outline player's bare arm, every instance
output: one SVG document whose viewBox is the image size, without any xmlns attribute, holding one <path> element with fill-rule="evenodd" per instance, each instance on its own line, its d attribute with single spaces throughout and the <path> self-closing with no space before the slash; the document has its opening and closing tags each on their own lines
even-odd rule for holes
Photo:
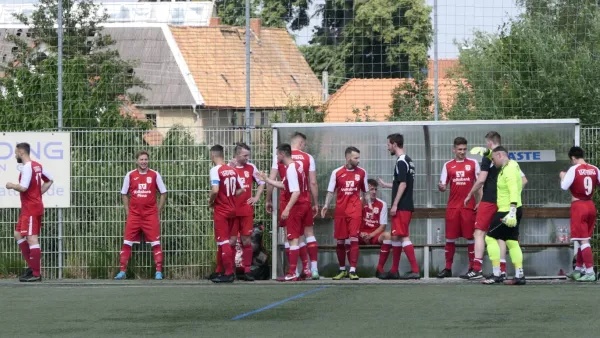
<svg viewBox="0 0 600 338">
<path fill-rule="evenodd" d="M 48 181 L 43 183 L 41 189 L 41 191 L 42 195 L 46 193 L 52 185 L 55 182 L 52 180 L 48 180 Z"/>
<path fill-rule="evenodd" d="M 273 186 L 274 187 L 280 189 L 285 189 L 283 182 L 275 180 L 276 179 L 271 179 L 271 177 L 266 177 L 266 174 L 264 173 L 260 173 L 261 179 L 265 181 L 270 187 L 271 185 L 271 191 Z"/>
<path fill-rule="evenodd" d="M 464 201 L 464 205 L 466 206 L 475 193 L 478 193 L 481 197 L 483 192 L 479 190 L 481 190 L 487 178 L 488 172 L 484 171 L 481 171 L 477 177 L 477 180 L 473 186 L 471 190 L 467 196 Z"/>
<path fill-rule="evenodd" d="M 128 214 L 129 210 L 129 196 L 126 194 L 122 194 L 121 197 L 125 210 L 126 214 Z"/>
<path fill-rule="evenodd" d="M 323 207 L 321 211 L 321 217 L 324 218 L 325 218 L 330 203 L 333 198 L 334 193 L 332 192 L 328 192 L 326 196 L 326 199 Z"/>
<path fill-rule="evenodd" d="M 6 189 L 10 189 L 15 190 L 19 192 L 26 192 L 27 190 L 28 189 L 24 187 L 19 184 L 11 183 L 7 183 L 6 185 Z"/>
<path fill-rule="evenodd" d="M 209 202 L 208 200 L 209 207 L 213 207 L 217 196 L 219 191 L 219 185 L 212 185 L 211 190 L 209 196 Z M 236 192 L 237 194 L 237 191 Z"/>
<path fill-rule="evenodd" d="M 166 203 L 167 195 L 167 193 L 161 193 L 160 196 L 158 204 L 158 210 L 159 214 L 163 210 Z"/>
<path fill-rule="evenodd" d="M 438 186 L 438 190 L 441 192 L 445 192 L 447 189 L 447 184 L 443 183 L 439 183 Z"/>
<path fill-rule="evenodd" d="M 319 211 L 318 198 L 318 189 L 317 176 L 316 171 L 309 171 L 309 178 L 310 190 L 312 198 L 313 203 L 312 207 L 313 211 L 313 217 L 317 216 Z"/>
<path fill-rule="evenodd" d="M 289 215 L 290 212 L 292 208 L 297 201 L 300 195 L 300 192 L 298 191 L 292 193 L 289 201 L 281 216 L 282 220 L 284 220 L 288 219 Z"/>
<path fill-rule="evenodd" d="M 397 207 L 405 190 L 407 186 L 406 182 L 400 182 L 399 185 L 397 193 L 394 199 L 392 207 L 390 210 L 390 214 L 391 216 L 395 216 L 397 209 Z"/>
<path fill-rule="evenodd" d="M 266 184 L 260 184 L 257 189 L 256 194 L 255 196 L 249 199 L 248 199 L 247 203 L 250 205 L 254 205 L 259 201 L 264 190 Z"/>
<path fill-rule="evenodd" d="M 378 178 L 378 183 L 379 183 L 381 187 L 390 189 L 394 186 L 393 185 L 392 183 L 387 183 L 380 178 Z"/>
<path fill-rule="evenodd" d="M 386 225 L 387 224 L 381 224 L 376 230 L 369 234 L 366 234 L 365 239 L 377 238 L 385 231 Z"/>
<path fill-rule="evenodd" d="M 266 193 L 266 210 L 268 213 L 272 213 L 273 209 L 272 200 L 273 186 L 269 184 L 266 188 L 267 192 Z M 274 180 L 275 180 L 278 174 L 278 169 L 271 169 L 269 176 L 269 179 Z"/>
<path fill-rule="evenodd" d="M 524 176 L 522 176 L 522 189 L 524 189 L 526 184 L 528 183 L 528 181 L 526 177 Z"/>
</svg>

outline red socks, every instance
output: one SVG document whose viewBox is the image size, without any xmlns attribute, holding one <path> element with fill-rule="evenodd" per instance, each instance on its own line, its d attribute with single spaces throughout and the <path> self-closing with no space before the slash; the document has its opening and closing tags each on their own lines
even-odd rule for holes
<svg viewBox="0 0 600 338">
<path fill-rule="evenodd" d="M 233 255 L 233 251 L 231 246 L 228 241 L 223 244 L 220 245 L 222 252 L 222 262 L 224 266 L 225 271 L 225 275 L 230 275 L 234 274 L 235 270 L 234 269 L 234 263 L 235 255 Z"/>
<path fill-rule="evenodd" d="M 34 245 L 30 246 L 30 260 L 31 268 L 33 271 L 33 275 L 37 277 L 41 277 L 41 250 L 39 244 Z"/>
<path fill-rule="evenodd" d="M 420 273 L 420 270 L 416 260 L 415 252 L 414 251 L 414 247 L 410 241 L 406 241 L 402 243 L 403 247 L 403 249 L 410 263 L 412 272 L 415 273 Z"/>
<path fill-rule="evenodd" d="M 445 249 L 445 258 L 446 264 L 445 268 L 449 270 L 451 270 L 452 269 L 453 259 L 456 249 L 456 244 L 454 239 L 448 239 L 446 240 Z"/>
<path fill-rule="evenodd" d="M 155 244 L 157 245 L 152 246 L 153 254 L 156 268 L 156 272 L 162 272 L 163 255 L 160 244 Z"/>
<path fill-rule="evenodd" d="M 30 248 L 25 238 L 18 240 L 17 243 L 25 260 L 27 264 L 27 266 L 31 268 L 30 259 Z"/>
<path fill-rule="evenodd" d="M 467 242 L 467 249 L 469 264 L 469 270 L 472 269 L 473 265 L 474 257 L 474 250 L 475 252 L 474 245 L 475 247 L 474 240 L 472 239 L 468 239 Z"/>
<path fill-rule="evenodd" d="M 354 237 L 353 237 L 349 240 L 351 240 L 349 258 L 350 263 L 350 267 L 355 268 L 357 267 L 357 265 L 359 254 L 359 247 L 358 238 Z"/>
<path fill-rule="evenodd" d="M 299 257 L 302 263 L 302 269 L 304 270 L 309 268 L 308 263 L 308 256 L 306 244 L 307 243 L 301 242 L 299 248 Z"/>
<path fill-rule="evenodd" d="M 290 262 L 289 265 L 289 270 L 288 274 L 292 275 L 296 275 L 296 271 L 299 254 L 299 247 L 297 246 L 290 246 L 289 257 Z"/>
<path fill-rule="evenodd" d="M 311 262 L 317 262 L 318 260 L 318 245 L 315 237 L 311 235 L 311 237 L 306 238 L 307 251 Z"/>
<path fill-rule="evenodd" d="M 131 255 L 132 247 L 130 244 L 126 244 L 124 243 L 121 250 L 120 255 L 120 271 L 125 272 L 126 272 L 127 268 L 128 261 Z"/>
<path fill-rule="evenodd" d="M 506 273 L 506 261 L 505 259 L 501 259 L 500 262 L 500 269 L 502 273 Z"/>
<path fill-rule="evenodd" d="M 339 266 L 340 268 L 344 268 L 345 270 L 346 260 L 346 253 L 345 242 L 342 238 L 342 240 L 337 239 L 336 253 L 338 258 Z"/>
<path fill-rule="evenodd" d="M 216 267 L 215 272 L 218 274 L 223 273 L 224 269 L 223 267 L 222 254 L 222 249 L 221 245 L 218 245 L 217 248 L 216 263 Z"/>
<path fill-rule="evenodd" d="M 392 266 L 390 272 L 392 273 L 396 273 L 398 272 L 402 251 L 402 242 L 398 241 L 392 241 L 392 245 L 393 257 Z"/>
<path fill-rule="evenodd" d="M 391 240 L 384 240 L 382 245 L 380 249 L 379 262 L 378 261 L 377 271 L 381 273 L 382 272 L 384 272 L 384 268 L 385 264 L 386 263 L 392 248 L 392 244 Z"/>
<path fill-rule="evenodd" d="M 593 268 L 594 264 L 593 259 L 593 255 L 590 244 L 586 243 L 586 244 L 581 245 L 581 249 L 580 249 L 584 265 L 585 265 L 586 269 L 588 269 Z"/>
</svg>

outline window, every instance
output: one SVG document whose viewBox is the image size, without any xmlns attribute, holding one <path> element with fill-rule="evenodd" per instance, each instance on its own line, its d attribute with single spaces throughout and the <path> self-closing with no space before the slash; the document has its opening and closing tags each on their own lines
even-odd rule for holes
<svg viewBox="0 0 600 338">
<path fill-rule="evenodd" d="M 151 122 L 154 127 L 157 127 L 157 114 L 146 114 L 146 119 Z"/>
</svg>

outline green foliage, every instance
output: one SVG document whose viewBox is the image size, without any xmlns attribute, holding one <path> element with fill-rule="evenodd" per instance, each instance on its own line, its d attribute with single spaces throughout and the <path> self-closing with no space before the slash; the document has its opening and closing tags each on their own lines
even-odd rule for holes
<svg viewBox="0 0 600 338">
<path fill-rule="evenodd" d="M 295 96 L 289 96 L 287 104 L 283 115 L 284 121 L 282 122 L 293 123 L 313 123 L 324 122 L 327 114 L 327 104 L 320 104 L 310 100 L 302 102 L 300 98 Z M 271 123 L 281 122 L 279 114 L 273 114 L 271 118 Z"/>
<path fill-rule="evenodd" d="M 310 47 L 306 47 L 302 50 L 313 71 L 320 74 L 327 69 L 331 79 L 330 90 L 337 90 L 348 78 L 374 78 L 423 77 L 422 70 L 426 68 L 428 60 L 427 51 L 432 39 L 432 28 L 430 19 L 431 7 L 425 5 L 424 0 L 387 0 L 351 1 L 333 0 L 319 6 L 319 13 L 322 17 L 321 25 L 315 29 L 315 34 Z"/>
<path fill-rule="evenodd" d="M 312 1 L 310 0 L 295 0 L 291 1 L 279 0 L 250 0 L 251 14 L 251 18 L 258 17 L 262 19 L 262 24 L 267 27 L 286 27 L 288 24 L 292 30 L 299 30 L 307 26 L 310 20 L 307 11 Z M 215 2 L 217 9 L 217 14 L 222 20 L 223 24 L 237 26 L 245 26 L 245 0 L 217 0 Z"/>
<path fill-rule="evenodd" d="M 355 117 L 353 120 L 349 119 L 346 120 L 346 122 L 376 122 L 376 115 L 372 115 L 368 112 L 371 108 L 371 107 L 367 105 L 361 109 L 354 106 L 352 112 Z"/>
<path fill-rule="evenodd" d="M 388 121 L 413 121 L 428 120 L 432 118 L 433 98 L 425 79 L 420 81 L 406 81 L 397 86 L 392 92 L 393 101 L 390 105 L 391 113 L 387 118 Z"/>
<path fill-rule="evenodd" d="M 100 24 L 107 19 L 107 15 L 96 15 L 98 5 L 89 0 L 76 1 L 67 0 L 63 2 L 64 16 L 63 95 L 63 126 L 69 128 L 130 128 L 135 127 L 148 128 L 148 124 L 122 116 L 121 109 L 124 104 L 142 99 L 139 95 L 127 95 L 127 91 L 134 87 L 146 88 L 143 82 L 131 73 L 135 64 L 120 59 L 117 51 L 106 48 L 115 43 L 108 35 L 103 34 Z M 10 130 L 34 130 L 55 128 L 57 124 L 57 115 L 58 105 L 56 96 L 58 83 L 57 34 L 55 27 L 57 14 L 57 0 L 41 0 L 29 20 L 23 16 L 16 16 L 22 23 L 26 24 L 35 42 L 32 47 L 23 36 L 9 35 L 8 40 L 13 42 L 18 48 L 15 61 L 4 68 L 6 76 L 0 80 L 4 92 L 0 97 L 0 126 Z"/>
<path fill-rule="evenodd" d="M 600 70 L 600 59 L 597 54 L 600 41 L 600 10 L 595 1 L 581 0 L 570 1 L 562 0 L 524 0 L 519 3 L 526 9 L 525 14 L 505 25 L 495 34 L 477 32 L 473 40 L 468 42 L 469 48 L 460 50 L 461 69 L 458 75 L 469 83 L 460 89 L 458 107 L 449 115 L 453 118 L 460 118 L 463 114 L 469 118 L 485 119 L 536 118 L 580 118 L 584 124 L 596 123 L 600 110 L 600 79 L 597 75 Z"/>
</svg>

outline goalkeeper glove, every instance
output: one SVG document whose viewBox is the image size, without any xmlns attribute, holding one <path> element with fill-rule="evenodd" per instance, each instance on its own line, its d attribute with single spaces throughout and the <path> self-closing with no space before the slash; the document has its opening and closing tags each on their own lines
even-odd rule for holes
<svg viewBox="0 0 600 338">
<path fill-rule="evenodd" d="M 509 227 L 515 227 L 517 224 L 516 211 L 516 207 L 512 207 L 511 205 L 509 213 L 503 218 L 502 217 L 502 222 Z"/>
<path fill-rule="evenodd" d="M 471 149 L 470 152 L 473 155 L 479 155 L 483 157 L 487 157 L 491 159 L 491 150 L 484 147 L 475 147 Z"/>
</svg>

